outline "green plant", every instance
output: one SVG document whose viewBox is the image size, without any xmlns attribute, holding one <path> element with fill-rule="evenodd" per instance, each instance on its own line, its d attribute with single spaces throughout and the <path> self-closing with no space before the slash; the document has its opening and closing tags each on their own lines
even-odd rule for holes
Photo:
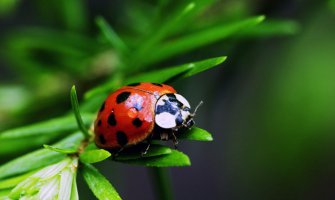
<svg viewBox="0 0 335 200">
<path fill-rule="evenodd" d="M 109 159 L 111 155 L 108 151 L 97 148 L 92 141 L 92 134 L 89 130 L 99 106 L 109 93 L 123 85 L 138 82 L 172 83 L 178 80 L 189 77 L 218 65 L 225 61 L 226 57 L 218 57 L 176 66 L 153 70 L 153 66 L 174 57 L 213 43 L 219 41 L 230 38 L 239 38 L 280 34 L 290 34 L 296 30 L 296 23 L 289 21 L 280 21 L 264 23 L 261 27 L 257 25 L 264 20 L 264 16 L 249 17 L 225 22 L 219 21 L 215 18 L 205 23 L 185 25 L 195 19 L 201 19 L 201 16 L 214 2 L 198 0 L 194 2 L 183 1 L 179 4 L 173 7 L 172 12 L 168 13 L 163 9 L 173 5 L 161 0 L 153 15 L 157 17 L 147 16 L 139 24 L 147 24 L 147 30 L 142 30 L 137 23 L 133 23 L 132 34 L 118 34 L 106 21 L 103 17 L 96 17 L 96 23 L 100 30 L 98 40 L 73 32 L 66 32 L 36 28 L 32 28 L 10 35 L 7 45 L 10 51 L 16 51 L 15 58 L 11 55 L 7 55 L 19 69 L 28 74 L 25 78 L 40 94 L 26 99 L 31 99 L 30 106 L 33 101 L 52 98 L 52 92 L 58 94 L 63 90 L 68 90 L 67 84 L 52 88 L 46 92 L 44 87 L 38 83 L 52 84 L 62 82 L 63 76 L 47 76 L 45 75 L 61 72 L 55 68 L 45 69 L 44 65 L 61 66 L 66 73 L 64 81 L 81 80 L 90 73 L 95 74 L 97 78 L 103 77 L 104 82 L 100 83 L 95 87 L 89 88 L 79 106 L 75 86 L 71 91 L 71 100 L 73 113 L 67 113 L 62 116 L 22 127 L 7 130 L 0 133 L 0 155 L 9 155 L 16 158 L 0 166 L 0 196 L 8 196 L 15 199 L 24 196 L 34 196 L 53 195 L 78 199 L 78 195 L 76 183 L 77 171 L 81 174 L 96 197 L 100 199 L 121 199 L 111 183 L 91 164 Z M 147 166 L 151 170 L 161 195 L 160 199 L 172 199 L 166 174 L 162 167 L 187 166 L 191 164 L 188 156 L 184 153 L 156 142 L 142 158 L 141 152 L 122 152 L 113 161 L 127 164 Z M 211 134 L 201 128 L 195 127 L 190 131 L 178 138 L 181 140 L 213 141 Z M 56 55 L 56 59 L 51 63 L 42 59 L 33 57 L 34 51 Z M 77 22 L 66 21 L 69 28 L 78 29 Z M 28 149 L 33 151 L 22 156 Z M 51 105 L 57 105 L 58 101 L 53 101 Z M 140 36 L 134 37 L 135 33 Z M 44 145 L 44 149 L 39 148 Z"/>
<path fill-rule="evenodd" d="M 44 145 L 45 149 L 33 152 L 9 162 L 0 167 L 0 177 L 4 178 L 27 173 L 31 174 L 31 171 L 41 168 L 43 169 L 28 177 L 24 182 L 19 184 L 9 193 L 9 197 L 15 198 L 23 194 L 32 195 L 36 195 L 44 192 L 44 188 L 35 188 L 41 184 L 49 184 L 49 182 L 50 176 L 43 175 L 45 171 L 50 171 L 50 168 L 62 174 L 64 169 L 66 176 L 70 176 L 63 179 L 72 182 L 74 188 L 77 167 L 79 158 L 79 163 L 82 167 L 82 173 L 89 186 L 95 195 L 100 199 L 104 199 L 108 198 L 115 199 L 120 198 L 111 185 L 91 164 L 105 160 L 111 155 L 108 151 L 97 148 L 92 141 L 92 134 L 87 131 L 92 121 L 83 120 L 79 111 L 79 107 L 75 87 L 71 89 L 71 99 L 74 115 L 76 120 L 69 121 L 67 115 L 63 117 L 42 123 L 19 129 L 7 131 L 1 134 L 1 139 L 14 140 L 26 139 L 27 141 L 31 137 L 38 137 L 44 134 L 48 137 L 52 137 L 52 133 L 60 133 L 68 129 L 70 123 L 72 130 L 76 132 L 67 137 L 60 142 L 52 146 Z M 154 167 L 189 166 L 190 160 L 187 155 L 177 150 L 173 150 L 168 147 L 158 144 L 154 144 L 142 158 L 140 151 L 128 153 L 125 151 L 115 158 L 116 162 Z M 227 58 L 223 57 L 219 57 L 203 61 L 157 71 L 129 78 L 125 83 L 132 82 L 136 82 L 144 80 L 149 81 L 162 82 L 176 76 L 183 77 L 190 76 L 203 70 L 217 65 L 223 62 Z M 208 132 L 202 129 L 195 127 L 186 134 L 182 135 L 179 139 L 205 141 L 211 141 L 212 137 Z M 3 186 L 2 189 L 12 188 L 14 185 L 11 177 L 0 182 Z M 62 177 L 56 181 L 55 174 L 52 174 L 55 181 L 50 183 L 62 185 Z M 72 193 L 68 191 L 64 191 L 60 185 L 58 190 L 54 192 L 70 194 Z M 14 183 L 18 183 L 23 180 L 17 177 Z M 29 164 L 26 162 L 32 159 L 36 162 Z M 92 114 L 85 114 L 83 116 L 90 116 L 92 120 Z M 73 170 L 68 173 L 67 167 Z M 79 132 L 75 130 L 79 128 Z M 75 126 L 76 122 L 78 126 Z M 100 189 L 105 188 L 105 190 Z"/>
</svg>

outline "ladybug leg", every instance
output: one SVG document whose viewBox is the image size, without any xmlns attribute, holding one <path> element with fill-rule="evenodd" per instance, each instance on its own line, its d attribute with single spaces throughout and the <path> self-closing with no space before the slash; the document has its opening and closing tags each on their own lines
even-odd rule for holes
<svg viewBox="0 0 335 200">
<path fill-rule="evenodd" d="M 172 130 L 171 133 L 173 144 L 175 149 L 179 148 L 178 147 L 178 142 L 177 138 L 175 134 L 176 130 Z"/>
<path fill-rule="evenodd" d="M 112 154 L 112 160 L 116 160 L 115 159 L 124 149 L 124 147 L 121 147 L 121 148 Z"/>
<path fill-rule="evenodd" d="M 150 136 L 147 140 L 147 144 L 145 148 L 141 153 L 141 157 L 144 157 L 145 153 L 146 155 L 151 145 L 152 136 L 151 138 Z"/>
<path fill-rule="evenodd" d="M 144 157 L 147 153 L 150 147 L 151 143 L 149 142 L 148 142 L 145 148 L 141 153 L 141 157 Z"/>
<path fill-rule="evenodd" d="M 161 132 L 163 133 L 160 133 L 160 139 L 165 141 L 169 140 L 169 133 L 165 132 Z"/>
</svg>

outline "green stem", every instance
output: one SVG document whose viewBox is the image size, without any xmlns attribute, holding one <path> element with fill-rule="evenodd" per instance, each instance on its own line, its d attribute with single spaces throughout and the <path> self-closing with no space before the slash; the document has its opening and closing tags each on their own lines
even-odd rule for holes
<svg viewBox="0 0 335 200">
<path fill-rule="evenodd" d="M 152 178 L 152 184 L 153 184 L 156 197 L 156 199 L 165 200 L 171 200 L 173 199 L 173 195 L 171 183 L 171 179 L 170 177 L 167 169 L 157 167 L 153 167 L 148 169 Z"/>
</svg>

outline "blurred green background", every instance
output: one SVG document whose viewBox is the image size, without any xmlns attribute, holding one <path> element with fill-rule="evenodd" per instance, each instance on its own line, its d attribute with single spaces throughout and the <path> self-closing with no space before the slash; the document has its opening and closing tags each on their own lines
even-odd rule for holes
<svg viewBox="0 0 335 200">
<path fill-rule="evenodd" d="M 40 0 L 28 1 L 0 0 L 0 58 L 0 131 L 61 115 L 69 110 L 70 104 L 68 96 L 69 89 L 75 82 L 81 94 L 126 70 L 130 75 L 141 71 L 169 66 L 216 56 L 227 55 L 228 59 L 222 66 L 173 84 L 194 106 L 201 100 L 205 101 L 196 118 L 197 125 L 211 132 L 215 140 L 211 143 L 182 142 L 179 148 L 190 155 L 192 167 L 170 169 L 175 199 L 335 199 L 335 100 L 335 1 L 260 1 L 243 0 L 195 1 L 200 8 L 207 8 L 197 12 L 197 18 L 187 19 L 187 26 L 175 27 L 177 31 L 169 37 L 176 38 L 188 33 L 200 31 L 217 23 L 227 23 L 263 13 L 267 18 L 262 24 L 247 32 L 242 32 L 224 40 L 220 40 L 159 60 L 150 59 L 150 52 L 139 57 L 126 64 L 121 61 L 126 59 L 117 53 L 124 50 L 122 42 L 117 44 L 118 50 L 110 48 L 95 23 L 96 16 L 103 16 L 119 35 L 133 48 L 143 44 L 143 38 L 148 37 L 161 25 L 174 20 L 168 14 L 188 1 L 93 1 L 65 0 L 44 2 Z M 108 162 L 98 163 L 98 168 L 105 174 L 125 199 L 155 199 L 146 168 Z M 86 194 L 88 200 L 93 198 L 81 183 L 79 194 Z"/>
</svg>

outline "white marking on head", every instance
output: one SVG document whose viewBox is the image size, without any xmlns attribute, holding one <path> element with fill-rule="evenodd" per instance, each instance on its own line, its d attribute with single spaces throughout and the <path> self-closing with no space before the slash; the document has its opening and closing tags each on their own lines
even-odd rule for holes
<svg viewBox="0 0 335 200">
<path fill-rule="evenodd" d="M 179 94 L 175 94 L 176 97 L 178 101 L 179 101 L 186 107 L 191 108 L 190 104 L 189 103 L 183 96 Z"/>
<path fill-rule="evenodd" d="M 185 121 L 188 117 L 190 114 L 190 112 L 189 111 L 185 111 L 181 110 L 181 113 L 183 121 Z"/>
<path fill-rule="evenodd" d="M 176 119 L 175 121 L 176 117 L 175 116 L 167 112 L 162 112 L 164 113 L 161 113 L 155 116 L 155 123 L 162 128 L 163 128 L 167 129 L 176 127 Z"/>
</svg>

